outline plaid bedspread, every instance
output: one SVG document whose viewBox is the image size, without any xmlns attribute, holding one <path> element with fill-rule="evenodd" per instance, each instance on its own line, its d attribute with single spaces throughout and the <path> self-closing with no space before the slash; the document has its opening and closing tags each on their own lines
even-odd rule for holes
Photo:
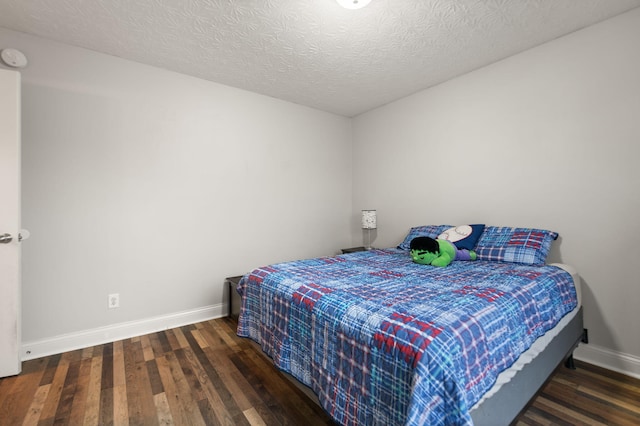
<svg viewBox="0 0 640 426">
<path fill-rule="evenodd" d="M 473 423 L 468 411 L 494 383 L 498 374 L 512 364 L 530 345 L 578 304 L 571 274 L 555 266 L 538 267 L 486 261 L 456 262 L 443 268 L 414 264 L 405 250 L 385 249 L 283 263 L 259 268 L 244 276 L 237 288 L 243 298 L 237 334 L 255 340 L 280 368 L 312 388 L 326 411 L 338 422 L 345 425 L 452 425 Z"/>
</svg>

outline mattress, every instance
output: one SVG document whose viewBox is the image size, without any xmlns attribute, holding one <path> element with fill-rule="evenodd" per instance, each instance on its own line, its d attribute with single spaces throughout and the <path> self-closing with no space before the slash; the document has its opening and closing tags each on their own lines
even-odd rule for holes
<svg viewBox="0 0 640 426">
<path fill-rule="evenodd" d="M 406 257 L 391 250 L 332 258 L 314 259 L 259 268 L 243 278 L 239 286 L 243 299 L 238 334 L 258 341 L 277 366 L 312 388 L 327 411 L 341 424 L 372 423 L 379 420 L 388 423 L 464 424 L 471 422 L 468 407 L 476 407 L 504 383 L 531 357 L 543 350 L 545 337 L 549 338 L 572 318 L 570 311 L 576 312 L 578 297 L 569 273 L 554 267 L 529 268 L 524 266 L 478 262 L 472 267 L 459 262 L 444 268 L 421 268 L 406 262 Z M 435 287 L 424 287 L 412 274 L 424 275 L 432 273 L 444 275 L 448 281 L 437 275 Z M 484 323 L 475 319 L 465 324 L 453 317 L 453 311 L 465 314 L 475 310 Z M 508 312 L 509 331 L 493 315 L 498 312 Z M 515 285 L 501 283 L 500 274 L 512 275 Z M 440 299 L 452 299 L 451 308 L 434 303 Z M 316 309 L 316 305 L 323 305 L 338 316 L 331 317 L 324 311 Z M 470 297 L 480 300 L 480 306 L 464 304 Z M 362 331 L 369 328 L 375 331 L 361 340 Z M 456 325 L 451 329 L 439 327 L 444 321 Z M 535 317 L 528 320 L 517 306 Z M 380 285 L 389 285 L 382 293 L 375 293 Z M 416 326 L 422 327 L 421 333 L 413 333 Z M 495 353 L 493 358 L 488 357 L 489 348 Z M 418 293 L 417 301 L 407 297 Z M 376 358 L 381 364 L 372 363 L 369 358 Z M 333 297 L 339 293 L 345 294 L 342 298 Z M 535 297 L 541 302 L 529 303 Z M 552 293 L 558 293 L 558 297 L 548 297 Z M 351 303 L 356 299 L 365 304 Z"/>
</svg>

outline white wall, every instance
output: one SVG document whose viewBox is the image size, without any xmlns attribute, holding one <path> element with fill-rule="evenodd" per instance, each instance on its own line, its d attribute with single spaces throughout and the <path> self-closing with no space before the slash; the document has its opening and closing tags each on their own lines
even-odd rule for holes
<svg viewBox="0 0 640 426">
<path fill-rule="evenodd" d="M 378 208 L 377 247 L 397 245 L 411 226 L 432 223 L 484 222 L 490 224 L 545 227 L 561 232 L 552 257 L 578 267 L 583 278 L 585 313 L 592 343 L 580 355 L 640 375 L 640 342 L 635 311 L 640 303 L 640 287 L 635 270 L 635 243 L 639 240 L 640 176 L 638 171 L 640 118 L 640 9 L 609 20 L 350 120 L 255 94 L 0 29 L 1 46 L 24 50 L 31 62 L 23 72 L 23 226 L 33 233 L 23 245 L 23 336 L 26 346 L 46 350 L 48 342 L 88 342 L 83 333 L 98 329 L 107 339 L 111 326 L 175 313 L 199 311 L 224 313 L 223 278 L 269 262 L 334 253 L 338 248 L 362 242 L 358 211 L 363 208 Z M 107 310 L 107 293 L 120 292 L 122 308 Z"/>
<path fill-rule="evenodd" d="M 98 329 L 108 341 L 114 325 L 204 309 L 206 314 L 226 314 L 225 276 L 239 275 L 264 264 L 297 258 L 333 254 L 350 243 L 351 203 L 351 123 L 349 119 L 221 85 L 6 30 L 0 29 L 1 48 L 14 47 L 26 53 L 30 64 L 23 72 L 23 227 L 31 231 L 31 238 L 23 243 L 23 337 L 26 349 L 44 352 L 78 342 L 93 343 L 84 334 Z M 120 309 L 107 310 L 107 294 L 120 293 Z"/>
<path fill-rule="evenodd" d="M 640 298 L 637 245 L 640 240 L 640 52 L 640 8 L 602 23 L 572 34 L 360 116 L 354 120 L 354 209 L 377 208 L 378 214 L 377 246 L 393 246 L 400 242 L 411 226 L 446 223 L 475 223 L 546 228 L 561 233 L 552 258 L 576 266 L 583 278 L 585 318 L 591 342 L 579 355 L 640 376 L 640 342 L 637 315 Z"/>
</svg>

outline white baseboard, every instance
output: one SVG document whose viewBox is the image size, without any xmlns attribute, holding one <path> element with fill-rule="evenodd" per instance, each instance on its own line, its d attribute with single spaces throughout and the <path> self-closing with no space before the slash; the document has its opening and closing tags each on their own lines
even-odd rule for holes
<svg viewBox="0 0 640 426">
<path fill-rule="evenodd" d="M 61 335 L 50 338 L 22 343 L 22 357 L 23 361 L 98 345 L 147 334 L 221 317 L 227 315 L 227 304 L 218 304 L 181 312 L 139 320 L 115 324 L 108 326 Z"/>
<path fill-rule="evenodd" d="M 129 322 L 120 323 L 104 327 L 56 336 L 51 338 L 22 343 L 22 357 L 23 361 L 112 342 L 208 320 L 225 316 L 228 308 L 226 304 L 218 304 L 181 312 Z M 640 379 L 640 358 L 632 355 L 612 350 L 592 344 L 581 344 L 574 352 L 575 358 L 601 367 Z"/>
<path fill-rule="evenodd" d="M 614 371 L 636 378 L 640 378 L 640 358 L 632 355 L 619 352 L 599 346 L 591 344 L 581 344 L 574 352 L 574 358 L 592 364 Z"/>
</svg>

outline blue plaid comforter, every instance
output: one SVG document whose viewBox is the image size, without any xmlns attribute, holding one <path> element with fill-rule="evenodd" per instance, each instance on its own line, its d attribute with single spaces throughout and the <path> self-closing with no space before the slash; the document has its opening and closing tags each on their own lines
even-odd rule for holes
<svg viewBox="0 0 640 426">
<path fill-rule="evenodd" d="M 509 366 L 535 341 L 578 304 L 571 274 L 555 266 L 540 267 L 487 261 L 455 262 L 443 268 L 414 264 L 405 250 L 386 249 L 277 264 L 259 268 L 244 276 L 237 288 L 243 298 L 237 334 L 255 340 L 280 368 L 312 388 L 326 411 L 338 422 L 345 425 L 379 424 L 384 425 L 451 425 L 472 423 L 469 410 L 494 383 L 498 374 Z"/>
</svg>

